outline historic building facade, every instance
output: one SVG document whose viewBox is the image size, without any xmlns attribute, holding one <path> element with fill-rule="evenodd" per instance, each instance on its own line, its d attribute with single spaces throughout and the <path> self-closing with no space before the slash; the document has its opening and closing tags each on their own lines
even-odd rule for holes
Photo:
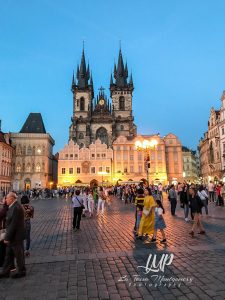
<svg viewBox="0 0 225 300">
<path fill-rule="evenodd" d="M 21 130 L 19 133 L 11 133 L 10 136 L 15 152 L 13 163 L 14 167 L 13 180 L 13 190 L 19 190 L 35 188 L 49 188 L 53 182 L 53 147 L 55 143 L 50 134 L 46 133 L 45 127 L 43 121 L 41 114 L 37 113 L 31 113 L 28 117 Z"/>
<path fill-rule="evenodd" d="M 95 99 L 94 94 L 93 81 L 89 66 L 86 66 L 85 55 L 83 50 L 80 66 L 77 66 L 76 79 L 74 75 L 72 80 L 73 106 L 73 115 L 71 119 L 72 123 L 69 132 L 69 140 L 72 140 L 79 145 L 80 148 L 87 146 L 99 139 L 104 143 L 111 147 L 114 140 L 121 134 L 125 136 L 132 137 L 136 136 L 136 129 L 132 112 L 132 106 L 133 80 L 131 74 L 128 83 L 128 71 L 127 64 L 124 66 L 123 58 L 121 50 L 119 51 L 118 64 L 114 66 L 114 80 L 111 74 L 110 87 L 110 92 L 111 100 L 107 99 L 103 88 L 100 88 L 100 92 Z"/>
<path fill-rule="evenodd" d="M 120 48 L 117 65 L 114 66 L 114 73 L 110 80 L 110 101 L 107 97 L 103 88 L 100 88 L 96 99 L 94 95 L 93 80 L 89 66 L 86 66 L 85 55 L 83 50 L 80 64 L 77 68 L 76 77 L 73 75 L 72 83 L 73 101 L 73 112 L 72 121 L 69 132 L 69 143 L 59 152 L 58 171 L 58 184 L 62 186 L 78 184 L 107 183 L 114 184 L 117 182 L 138 181 L 148 179 L 152 183 L 162 182 L 164 184 L 182 181 L 183 168 L 182 153 L 182 148 L 181 144 L 175 135 L 169 134 L 163 138 L 158 135 L 147 136 L 137 135 L 137 130 L 134 120 L 132 108 L 133 92 L 134 88 L 132 75 L 128 76 L 128 69 L 127 64 L 124 65 L 122 53 Z M 135 146 L 135 141 L 152 140 L 157 141 L 157 145 L 152 149 L 148 149 L 148 156 L 150 160 L 150 166 L 147 176 L 146 157 L 146 152 L 138 151 Z"/>
<path fill-rule="evenodd" d="M 3 194 L 3 192 L 8 193 L 12 187 L 13 164 L 12 159 L 13 161 L 13 154 L 14 150 L 11 144 L 11 142 L 10 137 L 8 133 L 3 133 L 1 130 L 1 120 L 0 122 L 0 201 Z"/>
<path fill-rule="evenodd" d="M 149 176 L 149 182 L 156 184 L 160 182 L 164 184 L 175 182 L 176 183 L 183 180 L 182 173 L 183 169 L 182 154 L 182 147 L 177 137 L 171 133 L 163 138 L 158 135 L 139 135 L 132 139 L 122 135 L 117 138 L 113 143 L 112 149 L 98 139 L 88 147 L 81 148 L 71 140 L 59 153 L 58 174 L 58 185 L 65 186 L 77 184 L 113 184 L 127 182 L 134 182 L 145 181 L 147 177 L 146 155 L 150 161 Z M 153 140 L 157 142 L 157 145 L 150 149 L 141 151 L 137 149 L 135 145 L 136 141 L 144 142 L 144 140 L 151 141 Z"/>
<path fill-rule="evenodd" d="M 193 182 L 197 182 L 199 180 L 199 176 L 197 162 L 198 158 L 196 152 L 186 147 L 182 147 L 183 161 L 183 176 L 185 181 L 193 183 Z"/>
</svg>

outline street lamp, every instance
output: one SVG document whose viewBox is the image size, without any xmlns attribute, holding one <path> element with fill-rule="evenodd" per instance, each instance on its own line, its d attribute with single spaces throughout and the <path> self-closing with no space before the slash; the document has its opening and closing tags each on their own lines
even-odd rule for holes
<svg viewBox="0 0 225 300">
<path fill-rule="evenodd" d="M 155 147 L 158 143 L 159 142 L 155 139 L 151 139 L 153 140 L 144 140 L 142 141 L 138 140 L 135 142 L 135 146 L 138 152 L 139 151 L 143 151 L 145 154 L 145 167 L 147 175 L 147 182 L 149 185 L 149 178 L 150 160 L 150 149 Z"/>
<path fill-rule="evenodd" d="M 100 171 L 99 170 L 98 175 L 102 175 L 102 187 L 103 185 L 103 175 L 109 174 L 108 173 L 104 171 Z"/>
</svg>

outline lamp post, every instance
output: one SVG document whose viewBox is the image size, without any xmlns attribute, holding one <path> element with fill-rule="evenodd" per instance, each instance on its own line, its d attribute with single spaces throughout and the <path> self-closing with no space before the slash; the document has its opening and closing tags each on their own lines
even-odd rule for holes
<svg viewBox="0 0 225 300">
<path fill-rule="evenodd" d="M 98 174 L 98 175 L 102 175 L 102 187 L 103 185 L 103 175 L 109 174 L 108 173 L 103 171 L 99 171 Z"/>
<path fill-rule="evenodd" d="M 142 141 L 138 140 L 135 142 L 135 146 L 138 152 L 139 151 L 143 151 L 145 154 L 145 165 L 147 181 L 147 182 L 149 186 L 149 178 L 150 160 L 150 149 L 155 147 L 158 143 L 159 142 L 155 139 L 151 139 L 153 140 L 144 140 Z"/>
</svg>

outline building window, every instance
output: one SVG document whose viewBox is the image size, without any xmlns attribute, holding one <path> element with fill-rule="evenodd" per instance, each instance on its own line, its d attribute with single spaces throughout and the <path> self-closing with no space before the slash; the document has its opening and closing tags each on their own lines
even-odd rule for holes
<svg viewBox="0 0 225 300">
<path fill-rule="evenodd" d="M 97 154 L 97 158 L 100 158 L 100 154 Z"/>
<path fill-rule="evenodd" d="M 142 160 L 142 154 L 140 153 L 138 153 L 138 159 L 139 161 Z"/>
<path fill-rule="evenodd" d="M 103 167 L 99 167 L 99 172 L 103 172 Z"/>
<path fill-rule="evenodd" d="M 95 172 L 95 167 L 91 167 L 91 173 L 94 174 Z"/>
<path fill-rule="evenodd" d="M 40 172 L 41 171 L 41 167 L 39 163 L 36 165 L 36 172 Z"/>
<path fill-rule="evenodd" d="M 130 172 L 133 173 L 134 171 L 134 167 L 132 166 L 130 166 Z"/>
<path fill-rule="evenodd" d="M 73 154 L 70 154 L 70 158 L 73 158 Z"/>
<path fill-rule="evenodd" d="M 95 158 L 95 154 L 93 152 L 91 156 L 93 158 Z"/>
<path fill-rule="evenodd" d="M 222 135 L 224 135 L 224 127 L 222 127 Z"/>
<path fill-rule="evenodd" d="M 79 166 L 77 169 L 77 174 L 80 174 L 81 172 L 81 168 Z"/>
<path fill-rule="evenodd" d="M 84 134 L 82 133 L 79 134 L 79 139 L 84 139 Z"/>
<path fill-rule="evenodd" d="M 32 150 L 31 146 L 28 146 L 27 151 L 27 155 L 32 155 Z"/>
<path fill-rule="evenodd" d="M 119 110 L 125 110 L 125 98 L 122 96 L 120 96 L 119 101 Z"/>
<path fill-rule="evenodd" d="M 128 171 L 126 166 L 124 169 L 124 173 L 127 173 Z"/>
<path fill-rule="evenodd" d="M 134 160 L 134 156 L 132 155 L 130 155 L 130 160 L 133 161 Z"/>
<path fill-rule="evenodd" d="M 18 173 L 21 172 L 21 165 L 19 163 L 16 168 L 16 170 Z"/>
<path fill-rule="evenodd" d="M 30 173 L 31 171 L 31 165 L 29 163 L 26 168 L 26 172 Z"/>
<path fill-rule="evenodd" d="M 69 174 L 73 174 L 73 168 L 69 168 Z"/>
<path fill-rule="evenodd" d="M 106 167 L 106 173 L 110 173 L 110 167 Z"/>
<path fill-rule="evenodd" d="M 65 154 L 65 158 L 68 159 L 68 154 Z"/>
<path fill-rule="evenodd" d="M 105 158 L 106 156 L 105 152 L 104 154 L 103 152 L 102 157 Z"/>
<path fill-rule="evenodd" d="M 138 169 L 139 173 L 142 173 L 142 166 L 140 165 L 139 164 Z"/>
<path fill-rule="evenodd" d="M 82 97 L 81 96 L 80 103 L 80 111 L 84 111 L 85 109 L 85 99 Z"/>
<path fill-rule="evenodd" d="M 78 158 L 78 154 L 75 154 L 74 157 L 77 158 Z"/>
<path fill-rule="evenodd" d="M 66 173 L 66 169 L 64 168 L 62 168 L 61 173 L 64 174 Z"/>
</svg>

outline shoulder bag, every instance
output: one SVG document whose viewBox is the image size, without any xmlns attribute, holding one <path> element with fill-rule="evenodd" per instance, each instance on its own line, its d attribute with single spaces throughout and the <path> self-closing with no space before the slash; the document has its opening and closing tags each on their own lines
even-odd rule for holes
<svg viewBox="0 0 225 300">
<path fill-rule="evenodd" d="M 143 212 L 145 216 L 148 216 L 150 213 L 151 209 L 147 210 L 149 209 L 143 208 Z"/>
<path fill-rule="evenodd" d="M 82 209 L 82 210 L 86 208 L 85 207 L 83 204 L 82 205 L 76 196 L 77 201 L 79 202 L 80 206 Z"/>
</svg>

